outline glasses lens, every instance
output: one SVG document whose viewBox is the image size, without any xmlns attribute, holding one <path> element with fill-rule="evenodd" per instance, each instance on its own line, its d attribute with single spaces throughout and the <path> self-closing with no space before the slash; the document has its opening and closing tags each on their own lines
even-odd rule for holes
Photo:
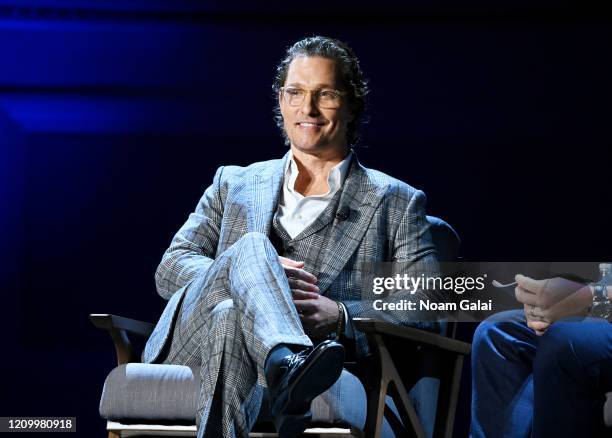
<svg viewBox="0 0 612 438">
<path fill-rule="evenodd" d="M 305 93 L 304 90 L 288 87 L 289 88 L 284 88 L 283 93 L 284 98 L 290 106 L 300 106 L 303 101 Z"/>
<path fill-rule="evenodd" d="M 340 104 L 340 97 L 335 91 L 331 90 L 322 90 L 317 93 L 318 97 L 318 105 L 323 108 L 332 109 L 338 108 Z"/>
<path fill-rule="evenodd" d="M 312 93 L 315 98 L 316 104 L 319 108 L 332 109 L 336 109 L 340 107 L 341 98 L 338 92 L 331 90 L 319 90 Z M 283 99 L 291 106 L 299 106 L 303 104 L 305 98 L 309 91 L 291 87 L 283 88 Z"/>
</svg>

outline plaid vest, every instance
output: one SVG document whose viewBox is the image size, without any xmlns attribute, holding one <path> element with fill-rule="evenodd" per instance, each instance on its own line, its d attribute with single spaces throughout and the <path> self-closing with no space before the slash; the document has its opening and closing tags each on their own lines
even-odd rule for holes
<svg viewBox="0 0 612 438">
<path fill-rule="evenodd" d="M 292 239 L 279 221 L 277 213 L 273 215 L 272 224 L 269 237 L 277 252 L 281 256 L 305 263 L 304 269 L 318 278 L 320 277 L 324 254 L 322 250 L 326 246 L 325 244 L 330 237 L 333 221 L 338 219 L 338 207 L 342 191 L 340 188 L 332 198 L 327 206 L 313 222 Z M 327 290 L 321 292 L 325 295 Z"/>
</svg>

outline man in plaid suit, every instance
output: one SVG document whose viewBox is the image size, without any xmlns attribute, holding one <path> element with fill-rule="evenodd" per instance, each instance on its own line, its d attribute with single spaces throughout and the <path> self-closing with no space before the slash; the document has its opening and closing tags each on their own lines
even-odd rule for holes
<svg viewBox="0 0 612 438">
<path fill-rule="evenodd" d="M 367 86 L 354 53 L 344 43 L 326 37 L 313 37 L 299 41 L 289 48 L 277 71 L 274 87 L 278 97 L 277 121 L 291 150 L 282 159 L 252 164 L 247 167 L 228 166 L 219 168 L 196 208 L 176 234 L 156 273 L 157 292 L 169 301 L 143 353 L 143 361 L 202 366 L 202 384 L 198 408 L 198 436 L 247 436 L 259 413 L 264 387 L 269 389 L 272 416 L 281 436 L 296 436 L 310 421 L 310 401 L 339 379 L 345 351 L 340 343 L 325 339 L 333 336 L 355 345 L 358 356 L 368 352 L 364 336 L 352 328 L 351 318 L 372 314 L 372 300 L 362 293 L 363 264 L 388 261 L 404 262 L 407 275 L 437 275 L 438 265 L 424 210 L 425 194 L 380 172 L 362 167 L 352 149 L 365 105 Z M 416 317 L 405 312 L 380 312 L 377 316 L 404 325 Z M 441 299 L 418 290 L 415 294 L 396 292 L 384 300 Z"/>
</svg>

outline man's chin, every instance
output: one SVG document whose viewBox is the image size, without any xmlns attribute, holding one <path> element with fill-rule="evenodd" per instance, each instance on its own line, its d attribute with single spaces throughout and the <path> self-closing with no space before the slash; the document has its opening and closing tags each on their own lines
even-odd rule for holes
<svg viewBox="0 0 612 438">
<path fill-rule="evenodd" d="M 329 143 L 323 143 L 319 141 L 306 141 L 302 140 L 302 141 L 291 142 L 292 147 L 300 151 L 306 153 L 314 153 L 334 150 L 336 148 L 341 148 L 335 144 Z"/>
<path fill-rule="evenodd" d="M 320 151 L 326 149 L 325 146 L 317 142 L 307 141 L 298 141 L 291 143 L 294 148 L 302 152 L 308 153 Z"/>
</svg>

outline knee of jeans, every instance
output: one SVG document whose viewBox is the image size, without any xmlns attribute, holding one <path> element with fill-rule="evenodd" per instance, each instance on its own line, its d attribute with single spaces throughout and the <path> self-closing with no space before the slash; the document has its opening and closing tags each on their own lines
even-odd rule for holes
<svg viewBox="0 0 612 438">
<path fill-rule="evenodd" d="M 575 356 L 574 354 L 573 341 L 581 337 L 578 329 L 580 324 L 558 322 L 550 326 L 541 338 L 538 347 L 538 351 L 534 363 L 534 374 L 541 372 L 550 372 L 551 367 L 557 367 L 561 366 L 565 369 L 570 369 L 567 365 L 574 361 Z"/>
<path fill-rule="evenodd" d="M 518 323 L 495 317 L 487 319 L 481 322 L 474 333 L 472 348 L 472 355 L 473 361 L 486 360 L 492 355 L 498 356 L 500 352 L 504 352 L 510 348 L 512 348 L 513 338 L 511 334 L 513 326 Z"/>
<path fill-rule="evenodd" d="M 472 347 L 472 355 L 474 358 L 485 351 L 489 349 L 491 341 L 491 333 L 495 330 L 496 322 L 487 320 L 483 320 L 478 326 L 474 333 Z"/>
</svg>

